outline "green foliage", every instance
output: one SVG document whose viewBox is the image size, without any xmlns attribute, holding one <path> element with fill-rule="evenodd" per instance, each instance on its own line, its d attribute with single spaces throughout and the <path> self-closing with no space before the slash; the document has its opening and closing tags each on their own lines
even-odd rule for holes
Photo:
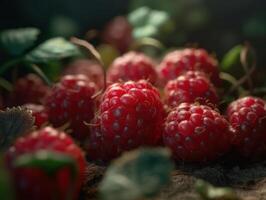
<svg viewBox="0 0 266 200">
<path fill-rule="evenodd" d="M 197 191 L 203 200 L 240 200 L 236 194 L 231 188 L 223 187 L 215 187 L 208 183 L 202 180 L 198 180 L 195 185 L 195 187 Z"/>
<path fill-rule="evenodd" d="M 11 200 L 15 199 L 14 197 L 14 193 L 12 185 L 10 178 L 10 176 L 4 165 L 3 157 L 4 156 L 0 155 L 0 194 L 1 200 Z"/>
<path fill-rule="evenodd" d="M 174 27 L 174 24 L 167 12 L 157 10 L 153 10 L 147 7 L 142 7 L 133 11 L 128 15 L 128 19 L 131 24 L 133 27 L 133 34 L 134 38 L 139 39 L 137 38 L 152 37 L 161 37 L 173 31 Z"/>
<path fill-rule="evenodd" d="M 32 153 L 22 155 L 16 159 L 14 163 L 15 167 L 22 168 L 27 167 L 32 168 L 38 168 L 45 172 L 48 176 L 52 177 L 56 175 L 56 174 L 59 170 L 68 167 L 70 170 L 72 179 L 73 181 L 75 177 L 76 178 L 78 168 L 77 167 L 75 160 L 70 156 L 60 153 L 49 151 L 43 150 L 41 150 L 36 152 L 31 154 Z"/>
<path fill-rule="evenodd" d="M 229 71 L 234 67 L 240 64 L 240 55 L 243 48 L 243 45 L 238 45 L 234 47 L 226 53 L 222 60 L 221 65 L 223 71 Z"/>
<path fill-rule="evenodd" d="M 164 186 L 169 182 L 170 178 L 170 174 L 173 168 L 173 164 L 170 159 L 170 153 L 165 149 L 160 148 L 156 149 L 145 149 L 137 150 L 127 153 L 123 154 L 120 158 L 113 162 L 111 166 L 109 167 L 103 180 L 100 186 L 100 194 L 102 199 L 109 200 L 132 200 L 145 198 L 149 198 L 155 196 L 160 190 Z"/>
<path fill-rule="evenodd" d="M 4 111 L 0 111 L 0 149 L 5 149 L 9 147 L 10 145 L 14 140 L 16 138 L 29 131 L 33 128 L 34 123 L 34 119 L 31 114 L 31 112 L 27 109 L 23 107 L 16 107 L 12 108 L 8 108 Z"/>
<path fill-rule="evenodd" d="M 71 57 L 79 55 L 80 53 L 79 49 L 73 44 L 69 42 L 63 38 L 59 37 L 55 38 L 53 38 L 46 41 L 34 49 L 26 55 L 25 60 L 32 63 L 48 63 L 48 62 L 57 60 L 69 57 Z"/>
<path fill-rule="evenodd" d="M 38 36 L 40 32 L 37 28 L 21 28 L 17 29 L 14 29 L 6 30 L 0 33 L 0 46 L 4 49 L 10 54 L 14 56 L 17 56 L 22 54 L 28 49 L 33 46 L 38 37 Z"/>
</svg>

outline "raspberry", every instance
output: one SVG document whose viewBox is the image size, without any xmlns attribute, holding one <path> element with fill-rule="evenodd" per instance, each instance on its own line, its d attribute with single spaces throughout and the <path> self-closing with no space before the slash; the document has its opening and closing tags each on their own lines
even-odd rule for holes
<svg viewBox="0 0 266 200">
<path fill-rule="evenodd" d="M 70 183 L 70 174 L 69 170 L 65 169 L 60 170 L 54 178 L 49 177 L 39 168 L 15 168 L 12 163 L 20 156 L 29 153 L 34 153 L 40 150 L 47 150 L 51 151 L 65 154 L 70 156 L 75 159 L 78 169 L 77 177 L 77 181 L 72 182 L 75 193 L 76 198 L 78 197 L 78 193 L 82 184 L 84 177 L 85 165 L 85 161 L 82 150 L 76 145 L 70 137 L 63 132 L 58 131 L 50 127 L 45 128 L 31 133 L 24 137 L 20 138 L 16 140 L 14 145 L 6 152 L 6 160 L 10 170 L 14 179 L 15 188 L 17 193 L 17 198 L 22 200 L 35 199 L 43 200 L 54 199 L 56 195 L 58 195 L 56 199 L 67 199 L 69 193 L 68 191 Z M 58 194 L 55 194 L 56 190 Z"/>
<path fill-rule="evenodd" d="M 194 104 L 182 103 L 177 107 L 170 112 L 167 117 L 164 126 L 164 131 L 163 136 L 164 144 L 171 149 L 176 160 L 180 160 L 192 162 L 200 162 L 213 160 L 217 158 L 225 153 L 229 150 L 231 146 L 232 132 L 229 124 L 223 116 L 222 116 L 216 111 L 209 107 L 205 105 L 198 105 Z"/>
<path fill-rule="evenodd" d="M 113 63 L 111 65 L 107 73 L 107 80 L 113 83 L 119 81 L 119 80 L 126 81 L 130 80 L 137 81 L 142 79 L 146 79 L 147 80 L 153 84 L 156 83 L 157 79 L 157 75 L 154 66 L 155 66 L 152 60 L 144 54 L 135 52 L 128 52 L 122 56 L 115 59 Z"/>
<path fill-rule="evenodd" d="M 78 59 L 68 65 L 65 70 L 64 69 L 63 75 L 75 75 L 82 74 L 86 76 L 92 81 L 96 83 L 96 84 L 99 88 L 103 87 L 103 73 L 102 66 L 101 66 L 97 63 L 88 59 Z"/>
<path fill-rule="evenodd" d="M 121 152 L 133 149 L 142 145 L 155 145 L 161 137 L 164 114 L 163 105 L 160 99 L 160 95 L 157 89 L 152 86 L 151 84 L 144 80 L 141 80 L 137 82 L 129 81 L 125 83 L 116 83 L 109 86 L 105 92 L 101 101 L 99 113 L 95 120 L 95 125 L 91 125 L 91 133 L 88 145 L 90 157 L 97 160 L 103 160 L 107 161 L 112 159 L 121 154 Z"/>
<path fill-rule="evenodd" d="M 8 106 L 14 106 L 21 105 L 29 103 L 34 103 L 38 104 L 43 102 L 44 97 L 49 93 L 49 87 L 45 85 L 45 84 L 42 79 L 40 79 L 37 75 L 33 74 L 29 74 L 24 77 L 20 78 L 15 82 L 13 91 L 11 92 L 10 96 L 10 100 L 7 102 Z"/>
<path fill-rule="evenodd" d="M 193 71 L 189 71 L 182 75 L 180 76 L 174 80 L 169 81 L 165 87 L 164 90 L 166 99 L 166 103 L 171 107 L 173 107 L 177 106 L 181 103 L 185 102 L 189 103 L 198 102 L 202 104 L 206 104 L 207 105 L 208 103 L 217 104 L 218 102 L 218 97 L 215 89 L 211 82 L 209 80 L 205 75 L 203 72 Z"/>
<path fill-rule="evenodd" d="M 35 118 L 35 125 L 39 128 L 48 122 L 48 115 L 46 111 L 44 106 L 43 105 L 31 104 L 25 104 L 24 106 L 33 112 L 32 113 L 32 114 Z"/>
<path fill-rule="evenodd" d="M 86 76 L 82 75 L 69 75 L 62 77 L 59 83 L 55 85 L 50 94 L 46 99 L 45 103 L 50 122 L 57 127 L 64 125 L 68 122 L 70 123 L 70 127 L 73 131 L 73 137 L 81 140 L 87 136 L 89 128 L 85 124 L 84 122 L 90 122 L 94 115 L 96 104 L 96 100 L 92 98 L 97 90 L 95 83 L 90 81 Z"/>
<path fill-rule="evenodd" d="M 231 125 L 235 130 L 236 136 L 233 142 L 237 151 L 244 157 L 252 157 L 252 158 L 264 156 L 265 158 L 266 148 L 266 136 L 265 132 L 266 128 L 266 104 L 264 100 L 259 98 L 249 96 L 247 97 L 241 98 L 231 103 L 228 107 L 227 112 L 227 116 Z"/>
<path fill-rule="evenodd" d="M 119 17 L 116 17 L 107 24 L 103 30 L 102 39 L 104 43 L 110 44 L 115 47 L 122 52 L 124 52 L 127 50 L 131 43 L 133 38 L 132 37 L 132 28 L 131 26 L 125 17 L 121 16 L 117 16 Z"/>
<path fill-rule="evenodd" d="M 203 49 L 195 49 L 191 48 L 191 49 L 188 48 L 183 50 L 178 50 L 168 53 L 164 58 L 160 64 L 159 69 L 159 73 L 161 80 L 164 84 L 168 81 L 176 78 L 186 71 L 191 70 L 196 71 L 194 70 L 203 71 L 209 75 L 211 80 L 214 84 L 214 85 L 219 86 L 221 82 L 220 78 L 219 77 L 219 72 L 217 60 L 212 57 Z"/>
</svg>

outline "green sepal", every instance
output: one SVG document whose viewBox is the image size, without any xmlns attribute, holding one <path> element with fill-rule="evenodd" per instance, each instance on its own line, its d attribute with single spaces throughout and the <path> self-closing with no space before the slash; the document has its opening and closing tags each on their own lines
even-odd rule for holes
<svg viewBox="0 0 266 200">
<path fill-rule="evenodd" d="M 11 108 L 6 108 L 6 110 L 2 111 L 0 111 L 0 149 L 2 150 L 8 148 L 13 142 L 16 138 L 32 130 L 35 120 L 31 113 L 31 111 L 26 108 L 22 107 L 15 107 Z"/>
<path fill-rule="evenodd" d="M 39 151 L 32 153 L 22 155 L 17 158 L 14 162 L 14 166 L 17 168 L 36 168 L 40 169 L 44 172 L 49 176 L 51 177 L 55 176 L 58 171 L 66 167 L 70 169 L 71 175 L 72 180 L 73 180 L 77 177 L 77 173 L 78 169 L 76 162 L 71 156 L 65 154 L 47 150 L 39 150 Z"/>
</svg>

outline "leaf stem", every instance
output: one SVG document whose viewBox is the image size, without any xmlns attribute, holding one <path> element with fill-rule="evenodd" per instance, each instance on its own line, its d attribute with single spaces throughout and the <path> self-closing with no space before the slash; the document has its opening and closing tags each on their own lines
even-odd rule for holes
<svg viewBox="0 0 266 200">
<path fill-rule="evenodd" d="M 19 57 L 19 58 L 14 59 L 6 62 L 2 65 L 1 64 L 0 71 L 0 75 L 2 75 L 9 69 L 23 60 L 23 59 Z"/>
<path fill-rule="evenodd" d="M 30 66 L 32 70 L 36 73 L 45 81 L 48 86 L 51 86 L 52 84 L 52 83 L 45 74 L 40 68 L 40 67 L 35 64 L 31 64 Z"/>
</svg>

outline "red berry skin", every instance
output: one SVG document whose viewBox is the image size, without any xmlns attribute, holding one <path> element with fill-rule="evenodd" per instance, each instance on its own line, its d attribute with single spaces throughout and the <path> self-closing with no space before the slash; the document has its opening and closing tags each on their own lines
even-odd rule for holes
<svg viewBox="0 0 266 200">
<path fill-rule="evenodd" d="M 219 73 L 218 64 L 217 60 L 212 57 L 212 56 L 208 54 L 206 50 L 202 49 L 187 48 L 183 50 L 178 50 L 171 52 L 166 55 L 162 61 L 159 66 L 159 75 L 163 85 L 167 83 L 167 81 L 175 79 L 183 73 L 190 70 L 195 71 L 202 71 L 206 73 L 210 78 L 214 85 L 219 86 L 220 86 L 221 82 L 221 80 L 219 77 Z"/>
<path fill-rule="evenodd" d="M 266 149 L 266 132 L 265 134 L 266 126 L 266 103 L 263 99 L 255 97 L 249 96 L 247 97 L 241 98 L 233 102 L 228 106 L 227 111 L 227 116 L 229 121 L 231 125 L 235 130 L 236 135 L 233 142 L 234 146 L 238 153 L 244 157 L 254 158 L 265 157 Z"/>
<path fill-rule="evenodd" d="M 195 71 L 189 71 L 174 80 L 169 81 L 166 85 L 164 89 L 165 96 L 167 105 L 168 105 L 173 108 L 184 102 L 188 103 L 192 103 L 197 102 L 201 104 L 206 104 L 204 105 L 212 104 L 216 105 L 218 102 L 218 96 L 215 88 L 203 72 Z"/>
<path fill-rule="evenodd" d="M 98 160 L 108 161 L 120 155 L 124 151 L 130 150 L 143 145 L 155 145 L 160 140 L 162 132 L 162 126 L 164 118 L 164 112 L 163 107 L 158 90 L 145 80 L 141 80 L 137 82 L 131 81 L 123 83 L 116 83 L 109 86 L 105 92 L 101 101 L 98 115 L 95 120 L 93 125 L 91 127 L 91 132 L 88 145 L 89 156 L 93 159 Z"/>
<path fill-rule="evenodd" d="M 48 114 L 43 105 L 31 104 L 25 104 L 24 107 L 28 108 L 30 111 L 31 109 L 32 115 L 35 119 L 35 125 L 39 128 L 43 126 L 44 124 L 48 123 Z"/>
<path fill-rule="evenodd" d="M 184 103 L 178 106 L 171 111 L 168 115 L 165 122 L 163 136 L 164 144 L 172 150 L 174 158 L 179 161 L 196 162 L 204 162 L 214 160 L 225 153 L 229 150 L 231 146 L 232 132 L 229 124 L 224 117 L 210 107 L 204 105 L 200 105 Z"/>
<path fill-rule="evenodd" d="M 107 78 L 108 82 L 114 83 L 120 81 L 127 81 L 131 80 L 136 81 L 143 79 L 147 80 L 154 85 L 157 81 L 157 74 L 155 69 L 155 65 L 151 59 L 147 56 L 141 53 L 135 52 L 132 51 L 127 53 L 122 56 L 115 59 L 109 68 L 107 72 Z"/>
<path fill-rule="evenodd" d="M 102 38 L 103 42 L 111 45 L 118 49 L 119 51 L 123 53 L 123 52 L 127 51 L 133 39 L 132 34 L 132 28 L 130 24 L 126 18 L 122 16 L 117 16 L 119 17 L 116 17 L 108 23 L 105 27 L 103 31 Z"/>
<path fill-rule="evenodd" d="M 8 101 L 6 102 L 7 106 L 16 106 L 25 104 L 30 103 L 34 103 L 38 104 L 43 103 L 44 98 L 49 94 L 50 89 L 43 81 L 40 77 L 34 74 L 29 74 L 24 77 L 19 78 L 16 82 L 15 82 L 13 91 L 10 94 Z"/>
<path fill-rule="evenodd" d="M 91 81 L 95 82 L 98 87 L 101 88 L 103 87 L 104 80 L 103 79 L 103 73 L 102 66 L 101 66 L 97 63 L 94 61 L 87 59 L 77 59 L 66 66 L 65 70 L 63 71 L 63 75 L 75 75 L 82 74 L 88 77 Z"/>
<path fill-rule="evenodd" d="M 71 178 L 70 172 L 67 168 L 61 170 L 57 173 L 55 177 L 50 177 L 45 174 L 41 169 L 35 168 L 15 168 L 12 163 L 20 156 L 27 153 L 33 153 L 39 150 L 47 150 L 65 154 L 70 156 L 75 159 L 78 169 L 77 177 L 77 181 L 72 182 L 75 195 L 74 194 L 76 200 L 84 178 L 85 164 L 85 159 L 82 150 L 73 142 L 72 138 L 63 132 L 58 131 L 50 127 L 46 127 L 46 128 L 33 132 L 27 135 L 16 140 L 13 146 L 6 152 L 5 157 L 13 178 L 15 186 L 17 198 L 15 199 L 24 200 L 53 200 L 55 197 L 55 191 L 57 191 L 58 195 L 56 199 L 61 200 L 67 199 L 68 195 L 69 186 L 71 183 L 70 176 Z"/>
<path fill-rule="evenodd" d="M 45 106 L 49 117 L 49 121 L 56 127 L 59 127 L 69 122 L 70 124 L 70 128 L 73 132 L 73 137 L 79 140 L 81 140 L 87 137 L 89 129 L 85 122 L 89 123 L 94 116 L 95 109 L 97 103 L 93 96 L 97 91 L 97 87 L 94 82 L 91 82 L 86 76 L 82 75 L 68 75 L 61 78 L 60 82 L 55 85 L 52 90 L 50 95 L 46 99 Z"/>
</svg>

